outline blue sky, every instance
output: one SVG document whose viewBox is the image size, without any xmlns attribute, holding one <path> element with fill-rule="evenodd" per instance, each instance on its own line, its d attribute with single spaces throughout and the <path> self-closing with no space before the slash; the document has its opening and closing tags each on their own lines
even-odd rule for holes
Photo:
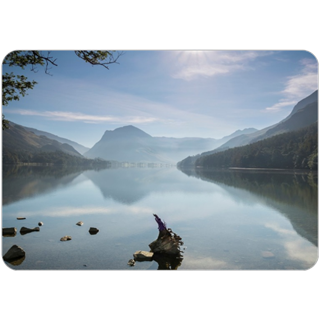
<svg viewBox="0 0 320 320">
<path fill-rule="evenodd" d="M 7 119 L 22 125 L 49 132 L 75 141 L 91 148 L 101 137 L 105 131 L 126 125 L 133 125 L 153 136 L 182 137 L 202 137 L 221 138 L 237 130 L 252 127 L 260 129 L 278 122 L 287 116 L 297 102 L 318 89 L 318 62 L 312 53 L 305 51 L 174 51 L 167 50 L 151 51 L 138 51 L 124 51 L 117 64 L 111 65 L 109 70 L 99 66 L 91 66 L 80 59 L 71 51 L 50 51 L 58 65 L 50 70 L 51 75 L 45 74 L 44 69 L 39 67 L 37 74 L 27 69 L 3 67 L 3 72 L 13 72 L 24 75 L 39 82 L 34 89 L 28 91 L 28 95 L 17 101 L 12 102 L 2 110 Z"/>
</svg>

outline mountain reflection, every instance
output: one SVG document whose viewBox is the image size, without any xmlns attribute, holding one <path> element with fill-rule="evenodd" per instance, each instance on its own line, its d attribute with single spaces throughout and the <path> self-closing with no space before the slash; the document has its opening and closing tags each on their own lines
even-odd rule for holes
<svg viewBox="0 0 320 320">
<path fill-rule="evenodd" d="M 111 198 L 116 201 L 121 203 L 130 205 L 141 200 L 153 192 L 158 192 L 167 191 L 171 189 L 179 190 L 176 179 L 172 179 L 172 170 L 176 171 L 176 168 L 166 168 L 162 169 L 152 168 L 118 168 L 116 169 L 109 169 L 98 172 L 94 171 L 87 171 L 83 174 L 92 181 L 100 190 L 105 198 Z"/>
<path fill-rule="evenodd" d="M 41 194 L 50 192 L 60 187 L 71 183 L 76 177 L 80 175 L 83 170 L 77 167 L 56 167 L 50 166 L 46 167 L 40 166 L 3 166 L 3 205 L 5 205 L 27 198 L 33 197 Z"/>
<path fill-rule="evenodd" d="M 270 171 L 244 170 L 219 170 L 187 169 L 185 168 L 181 171 L 190 176 L 199 178 L 205 181 L 212 182 L 223 188 L 232 196 L 236 189 L 232 188 L 243 189 L 260 198 L 265 204 L 274 208 L 287 218 L 291 223 L 296 232 L 318 247 L 318 188 L 317 173 L 308 172 L 278 171 L 280 172 Z"/>
</svg>

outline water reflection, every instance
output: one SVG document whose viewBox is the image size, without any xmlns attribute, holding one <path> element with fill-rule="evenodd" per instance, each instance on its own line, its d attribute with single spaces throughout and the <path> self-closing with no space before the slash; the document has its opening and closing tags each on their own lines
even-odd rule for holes
<svg viewBox="0 0 320 320">
<path fill-rule="evenodd" d="M 132 268 L 127 265 L 128 257 L 137 250 L 150 250 L 148 243 L 157 237 L 152 214 L 156 213 L 162 218 L 180 235 L 188 246 L 183 255 L 183 261 L 169 257 L 155 255 L 154 261 L 137 263 L 133 269 L 190 269 L 194 270 L 213 269 L 223 270 L 238 269 L 307 269 L 315 263 L 317 256 L 317 176 L 296 173 L 226 172 L 189 172 L 185 174 L 174 168 L 114 168 L 98 171 L 69 171 L 64 168 L 19 167 L 17 171 L 4 171 L 4 201 L 2 223 L 5 228 L 35 227 L 39 221 L 45 222 L 40 231 L 23 236 L 18 232 L 15 237 L 3 237 L 3 253 L 15 244 L 22 246 L 27 253 L 25 261 L 15 269 L 73 269 L 97 269 L 110 270 Z M 59 240 L 65 234 L 71 235 L 73 240 L 62 246 Z M 92 237 L 88 230 L 92 225 L 101 231 Z M 79 220 L 83 220 L 85 228 L 75 225 Z M 22 222 L 15 217 L 27 217 Z"/>
<path fill-rule="evenodd" d="M 3 205 L 5 205 L 27 198 L 33 197 L 41 194 L 50 192 L 62 186 L 70 184 L 74 179 L 80 175 L 83 170 L 81 168 L 75 167 L 31 166 L 3 166 Z"/>
<path fill-rule="evenodd" d="M 272 207 L 288 218 L 296 232 L 318 247 L 318 188 L 317 173 L 298 171 L 281 171 L 277 172 L 271 171 L 241 170 L 215 170 L 193 169 L 182 169 L 185 174 L 210 182 L 214 182 L 226 190 L 232 196 L 239 199 L 239 195 L 236 189 L 243 189 L 259 197 L 267 205 Z M 227 186 L 234 188 L 225 188 Z"/>
</svg>

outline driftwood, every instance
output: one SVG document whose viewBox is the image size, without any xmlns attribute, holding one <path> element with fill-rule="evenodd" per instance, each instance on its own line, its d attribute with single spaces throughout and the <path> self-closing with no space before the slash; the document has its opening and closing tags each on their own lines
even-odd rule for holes
<svg viewBox="0 0 320 320">
<path fill-rule="evenodd" d="M 173 270 L 178 268 L 181 264 L 183 259 L 182 252 L 180 246 L 183 245 L 182 238 L 175 233 L 169 228 L 167 228 L 165 222 L 162 222 L 160 218 L 155 214 L 154 215 L 155 219 L 158 225 L 159 234 L 156 240 L 149 244 L 150 252 L 144 251 L 136 251 L 134 255 L 134 259 L 130 259 L 128 263 L 131 267 L 135 265 L 135 261 L 150 261 L 155 260 L 158 264 L 158 270 L 163 269 L 169 269 Z"/>
<path fill-rule="evenodd" d="M 156 240 L 149 244 L 150 250 L 154 253 L 153 260 L 157 261 L 159 265 L 159 269 L 177 269 L 181 264 L 183 259 L 181 247 L 179 247 L 183 245 L 182 238 L 171 230 L 170 228 L 167 228 L 165 222 L 162 222 L 160 218 L 155 214 L 154 215 L 156 221 L 158 225 L 159 233 L 158 237 Z"/>
</svg>

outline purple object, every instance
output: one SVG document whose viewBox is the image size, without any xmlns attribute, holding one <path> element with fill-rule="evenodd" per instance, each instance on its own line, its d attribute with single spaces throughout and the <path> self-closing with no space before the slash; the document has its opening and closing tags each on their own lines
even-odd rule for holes
<svg viewBox="0 0 320 320">
<path fill-rule="evenodd" d="M 166 226 L 165 222 L 162 222 L 160 218 L 155 214 L 153 214 L 155 217 L 156 223 L 157 221 L 159 231 L 161 231 L 166 230 Z"/>
</svg>

